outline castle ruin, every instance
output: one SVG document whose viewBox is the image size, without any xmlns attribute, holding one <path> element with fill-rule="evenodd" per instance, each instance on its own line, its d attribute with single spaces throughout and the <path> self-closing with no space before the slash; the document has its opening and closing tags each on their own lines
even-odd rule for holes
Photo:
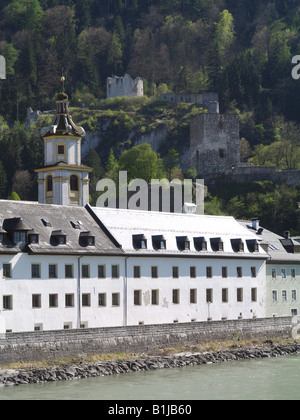
<svg viewBox="0 0 300 420">
<path fill-rule="evenodd" d="M 143 79 L 139 77 L 133 79 L 130 75 L 126 74 L 122 77 L 115 76 L 107 78 L 107 98 L 124 97 L 139 97 L 144 95 L 144 86 Z"/>
<path fill-rule="evenodd" d="M 225 173 L 231 172 L 233 167 L 240 164 L 240 146 L 239 123 L 239 119 L 238 115 L 228 114 L 207 114 L 201 114 L 193 118 L 190 125 L 190 166 L 196 168 L 198 174 L 204 175 L 208 174 Z"/>
</svg>

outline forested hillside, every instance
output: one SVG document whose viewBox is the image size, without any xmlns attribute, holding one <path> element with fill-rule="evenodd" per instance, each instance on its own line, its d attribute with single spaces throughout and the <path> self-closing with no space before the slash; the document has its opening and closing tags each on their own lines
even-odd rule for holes
<svg viewBox="0 0 300 420">
<path fill-rule="evenodd" d="M 127 72 L 145 79 L 145 96 L 157 98 L 163 92 L 189 93 L 207 90 L 219 92 L 221 112 L 237 112 L 241 116 L 242 158 L 260 164 L 276 164 L 282 168 L 300 168 L 299 102 L 300 98 L 300 82 L 291 77 L 293 56 L 300 54 L 300 0 L 56 0 L 0 0 L 0 53 L 7 59 L 7 80 L 0 82 L 0 196 L 5 198 L 11 193 L 13 182 L 21 182 L 25 177 L 12 181 L 22 170 L 29 171 L 30 182 L 34 182 L 32 169 L 42 162 L 42 149 L 37 126 L 29 133 L 24 126 L 27 108 L 46 110 L 53 108 L 56 94 L 60 88 L 60 78 L 62 70 L 66 78 L 65 88 L 73 106 L 80 107 L 82 103 L 91 104 L 91 108 L 98 109 L 100 98 L 106 98 L 106 78 L 114 74 L 121 76 Z M 237 212 L 237 205 L 229 208 L 227 199 L 226 210 L 243 217 L 249 206 L 244 202 L 244 211 Z M 216 212 L 223 206 L 215 200 Z M 293 206 L 300 200 L 296 191 Z M 107 169 L 106 161 L 101 164 Z M 299 222 L 294 221 L 292 228 Z"/>
</svg>

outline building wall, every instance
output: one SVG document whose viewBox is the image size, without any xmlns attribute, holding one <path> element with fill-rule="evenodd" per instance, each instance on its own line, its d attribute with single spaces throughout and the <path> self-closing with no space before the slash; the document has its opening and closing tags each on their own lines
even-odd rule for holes
<svg viewBox="0 0 300 420">
<path fill-rule="evenodd" d="M 80 259 L 80 265 L 87 265 L 89 269 L 89 278 L 83 278 L 78 276 L 78 256 L 40 256 L 21 253 L 14 256 L 0 255 L 0 300 L 1 315 L 5 321 L 5 329 L 14 332 L 32 331 L 38 328 L 45 331 L 63 329 L 67 324 L 71 329 L 81 325 L 86 328 L 110 327 L 126 325 L 151 324 L 178 323 L 205 321 L 210 317 L 212 320 L 265 317 L 265 263 L 261 260 L 226 259 L 170 258 L 144 258 L 101 257 L 85 256 Z M 3 266 L 6 262 L 11 264 L 12 278 L 3 278 Z M 3 296 L 12 296 L 12 309 L 3 309 Z M 40 278 L 32 278 L 31 268 L 33 263 L 40 266 Z M 73 278 L 65 278 L 65 264 L 73 264 Z M 49 264 L 57 266 L 57 279 L 49 278 Z M 66 307 L 65 299 L 66 294 L 74 296 L 74 307 Z M 49 307 L 49 295 L 57 295 L 57 307 Z M 40 295 L 40 307 L 33 308 L 32 295 Z M 98 278 L 98 265 L 105 266 L 105 278 Z M 158 267 L 158 278 L 152 278 L 151 269 L 152 265 Z M 119 277 L 112 277 L 112 265 L 118 265 Z M 228 289 L 228 302 L 222 302 L 222 289 Z M 156 305 L 151 300 L 153 290 L 158 290 L 158 300 Z M 106 306 L 99 306 L 99 294 L 105 295 Z M 134 266 L 139 266 L 141 275 L 138 279 L 134 277 Z M 207 288 L 212 290 L 211 304 L 207 305 Z M 242 289 L 243 301 L 237 302 L 237 289 Z M 179 278 L 173 278 L 173 269 L 176 265 L 179 269 Z M 257 300 L 252 302 L 251 289 L 256 289 Z M 212 267 L 212 278 L 207 278 L 206 267 Z M 242 268 L 243 278 L 237 278 L 237 266 Z M 178 302 L 173 302 L 173 290 L 178 290 Z M 228 277 L 222 278 L 222 267 L 227 267 Z M 113 294 L 118 297 L 118 305 L 112 305 Z M 196 277 L 191 277 L 190 267 L 195 267 Z M 256 277 L 251 277 L 251 267 L 256 267 Z M 194 290 L 195 302 L 190 301 L 191 289 Z M 83 294 L 88 302 L 88 306 L 82 306 Z M 81 305 L 77 303 L 80 289 Z M 135 300 L 135 295 L 140 297 L 140 301 Z"/>
<path fill-rule="evenodd" d="M 266 298 L 266 317 L 278 316 L 281 317 L 285 316 L 300 315 L 300 269 L 299 265 L 295 260 L 295 263 L 287 264 L 279 264 L 270 262 L 266 266 L 267 281 Z M 291 273 L 295 269 L 295 276 Z M 274 269 L 276 273 L 275 277 L 273 273 Z"/>
<path fill-rule="evenodd" d="M 134 79 L 129 75 L 127 74 L 123 77 L 119 77 L 115 76 L 107 79 L 107 98 L 124 97 L 128 97 L 143 96 L 144 93 L 143 80 L 142 78 L 138 77 Z"/>
<path fill-rule="evenodd" d="M 195 103 L 201 105 L 208 110 L 209 113 L 219 113 L 219 94 L 212 92 L 205 92 L 197 94 L 178 94 L 172 93 L 162 94 L 159 99 L 172 103 Z"/>
<path fill-rule="evenodd" d="M 239 164 L 240 158 L 239 116 L 235 115 L 210 114 L 204 114 L 196 116 L 192 119 L 190 127 L 190 165 L 197 169 L 198 174 L 210 174 L 231 172 L 233 166 Z"/>
</svg>

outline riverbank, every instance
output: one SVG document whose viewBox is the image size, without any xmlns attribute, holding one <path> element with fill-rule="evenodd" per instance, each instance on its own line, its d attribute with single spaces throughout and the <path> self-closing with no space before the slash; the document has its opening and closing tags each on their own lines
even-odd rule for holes
<svg viewBox="0 0 300 420">
<path fill-rule="evenodd" d="M 163 354 L 132 356 L 128 358 L 120 357 L 110 360 L 103 360 L 92 362 L 77 361 L 77 363 L 63 363 L 58 366 L 40 367 L 33 366 L 27 369 L 22 368 L 18 369 L 0 369 L 0 387 L 10 387 L 27 384 L 74 380 L 84 378 L 104 376 L 162 369 L 179 368 L 183 367 L 242 360 L 249 360 L 259 358 L 269 358 L 283 356 L 300 352 L 300 342 L 288 342 L 269 340 L 261 342 L 256 341 L 241 343 L 236 342 L 226 343 L 218 343 L 219 350 L 199 352 L 195 351 L 197 346 L 193 346 L 193 351 L 176 353 L 176 349 L 164 350 Z M 218 346 L 215 342 L 214 347 Z"/>
</svg>

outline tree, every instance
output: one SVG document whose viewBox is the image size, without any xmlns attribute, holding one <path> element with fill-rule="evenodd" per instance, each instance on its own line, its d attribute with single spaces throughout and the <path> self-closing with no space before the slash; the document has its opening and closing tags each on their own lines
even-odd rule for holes
<svg viewBox="0 0 300 420">
<path fill-rule="evenodd" d="M 163 168 L 162 160 L 156 152 L 152 150 L 151 146 L 148 144 L 142 144 L 133 148 L 123 153 L 119 160 L 119 166 L 121 171 L 127 171 L 128 183 L 132 180 L 137 178 L 145 180 L 147 183 L 151 183 L 151 179 L 162 179 L 165 175 Z"/>
<path fill-rule="evenodd" d="M 112 36 L 108 51 L 108 63 L 113 65 L 114 70 L 114 74 L 117 74 L 117 70 L 121 68 L 122 58 L 123 54 L 122 49 L 122 45 L 118 35 L 116 31 L 115 31 Z"/>
<path fill-rule="evenodd" d="M 0 197 L 2 198 L 6 198 L 7 188 L 7 176 L 4 167 L 2 163 L 2 161 L 0 161 Z"/>
</svg>

